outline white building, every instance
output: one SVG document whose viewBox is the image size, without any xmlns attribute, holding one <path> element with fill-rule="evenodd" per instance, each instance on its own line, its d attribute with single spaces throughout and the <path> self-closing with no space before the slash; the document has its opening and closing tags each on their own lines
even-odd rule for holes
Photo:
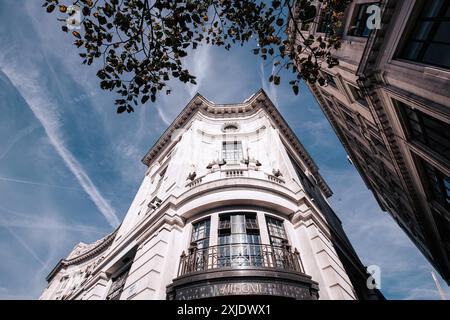
<svg viewBox="0 0 450 320">
<path fill-rule="evenodd" d="M 367 273 L 342 230 L 340 221 L 326 201 L 332 192 L 319 173 L 316 165 L 262 89 L 241 104 L 214 104 L 198 94 L 189 103 L 144 157 L 142 162 L 149 167 L 121 226 L 110 235 L 90 245 L 79 243 L 66 259 L 60 261 L 47 278 L 49 283 L 40 299 L 195 299 L 222 296 L 253 295 L 300 299 L 356 299 L 383 298 L 379 292 L 366 288 Z"/>
</svg>

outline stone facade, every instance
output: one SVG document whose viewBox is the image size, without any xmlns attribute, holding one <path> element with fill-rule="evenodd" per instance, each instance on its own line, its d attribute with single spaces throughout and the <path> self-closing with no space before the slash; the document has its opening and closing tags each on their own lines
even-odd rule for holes
<svg viewBox="0 0 450 320">
<path fill-rule="evenodd" d="M 326 200 L 333 193 L 321 176 L 315 163 L 264 92 L 260 90 L 241 104 L 215 104 L 198 94 L 189 103 L 144 157 L 142 162 L 149 168 L 121 226 L 111 234 L 89 246 L 81 244 L 51 272 L 47 279 L 49 283 L 40 299 L 193 299 L 234 295 L 267 295 L 298 299 L 377 299 L 383 297 L 378 291 L 369 290 L 366 285 L 368 275 L 345 235 L 340 222 Z"/>
<path fill-rule="evenodd" d="M 340 62 L 339 66 L 328 69 L 323 63 L 322 74 L 327 81 L 325 86 L 310 84 L 309 87 L 348 153 L 349 159 L 357 169 L 368 187 L 373 193 L 381 208 L 389 213 L 446 281 L 450 284 L 450 164 L 450 81 L 450 44 L 448 35 L 449 1 L 406 1 L 386 0 L 378 1 L 358 0 L 352 2 L 346 11 L 341 32 L 343 47 L 334 53 Z M 364 16 L 367 6 L 377 4 L 381 14 L 380 29 L 369 30 L 366 25 L 368 14 Z M 326 36 L 326 28 L 318 29 L 318 24 L 293 28 L 292 36 L 301 41 L 299 34 L 319 36 Z"/>
</svg>

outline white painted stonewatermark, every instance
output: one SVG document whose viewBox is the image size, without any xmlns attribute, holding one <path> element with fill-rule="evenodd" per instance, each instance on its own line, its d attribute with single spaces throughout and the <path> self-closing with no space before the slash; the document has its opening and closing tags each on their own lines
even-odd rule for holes
<svg viewBox="0 0 450 320">
<path fill-rule="evenodd" d="M 379 6 L 374 4 L 367 7 L 366 13 L 370 14 L 367 19 L 366 24 L 367 28 L 370 30 L 376 29 L 380 29 L 381 27 L 381 10 Z"/>
<path fill-rule="evenodd" d="M 374 289 L 381 289 L 381 270 L 379 266 L 375 265 L 371 265 L 367 267 L 367 272 L 371 275 L 367 278 L 366 283 L 367 288 L 371 290 Z"/>
<path fill-rule="evenodd" d="M 81 8 L 77 5 L 70 5 L 67 9 L 68 17 L 66 20 L 66 25 L 68 29 L 73 30 L 77 29 L 81 29 Z"/>
</svg>

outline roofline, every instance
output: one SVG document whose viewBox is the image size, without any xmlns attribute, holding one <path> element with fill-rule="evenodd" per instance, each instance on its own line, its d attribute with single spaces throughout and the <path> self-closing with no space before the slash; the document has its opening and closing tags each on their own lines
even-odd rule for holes
<svg viewBox="0 0 450 320">
<path fill-rule="evenodd" d="M 324 193 L 328 197 L 332 195 L 331 190 L 319 173 L 319 168 L 281 114 L 270 99 L 266 92 L 261 88 L 244 102 L 231 104 L 216 104 L 203 97 L 200 93 L 196 93 L 186 106 L 159 138 L 142 159 L 142 162 L 149 167 L 157 157 L 159 153 L 167 147 L 171 138 L 172 133 L 177 129 L 182 128 L 195 114 L 201 110 L 207 113 L 213 114 L 222 113 L 245 113 L 261 107 L 265 108 L 268 113 L 276 123 L 280 127 L 282 131 L 305 162 Z"/>
<path fill-rule="evenodd" d="M 108 234 L 101 239 L 105 240 L 98 244 L 98 246 L 92 248 L 86 252 L 85 252 L 80 255 L 70 259 L 61 259 L 46 277 L 46 282 L 50 282 L 60 269 L 69 265 L 80 263 L 85 261 L 93 256 L 98 253 L 103 251 L 109 247 L 112 243 L 119 228 L 120 224 L 114 231 Z"/>
</svg>

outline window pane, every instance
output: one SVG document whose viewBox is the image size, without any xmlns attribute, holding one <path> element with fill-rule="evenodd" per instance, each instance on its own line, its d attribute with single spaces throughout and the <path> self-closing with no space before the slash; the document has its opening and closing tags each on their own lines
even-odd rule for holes
<svg viewBox="0 0 450 320">
<path fill-rule="evenodd" d="M 266 217 L 268 230 L 271 242 L 272 245 L 276 246 L 280 246 L 286 243 L 287 243 L 287 239 L 284 228 L 283 221 L 269 217 Z"/>
<path fill-rule="evenodd" d="M 397 105 L 404 117 L 406 128 L 409 135 L 412 140 L 417 140 L 423 143 L 427 147 L 444 157 L 445 159 L 450 160 L 449 150 L 450 146 L 450 125 L 418 110 L 413 110 L 407 105 L 399 101 L 395 100 L 395 104 Z"/>
<path fill-rule="evenodd" d="M 450 178 L 440 171 L 425 161 L 421 160 L 423 166 L 425 170 L 425 174 L 426 176 L 427 182 L 430 186 L 430 190 L 432 194 L 432 199 L 438 202 L 445 208 L 450 208 Z"/>
<path fill-rule="evenodd" d="M 446 44 L 442 44 L 432 43 L 427 48 L 424 54 L 423 61 L 424 62 L 431 64 L 442 66 L 448 68 L 450 68 L 450 45 Z"/>
<path fill-rule="evenodd" d="M 246 232 L 245 223 L 245 216 L 243 215 L 232 215 L 231 218 L 231 232 L 232 234 L 239 233 L 244 233 Z"/>
<path fill-rule="evenodd" d="M 209 217 L 208 219 L 193 224 L 193 229 L 192 234 L 191 241 L 197 243 L 197 248 L 201 249 L 209 246 L 210 221 Z"/>
<path fill-rule="evenodd" d="M 418 26 L 416 29 L 417 30 L 412 36 L 412 40 L 425 40 L 429 34 L 430 31 L 433 25 L 433 22 L 429 21 L 431 22 L 424 22 L 419 25 Z"/>
<path fill-rule="evenodd" d="M 419 42 L 411 41 L 412 42 L 408 43 L 406 47 L 402 56 L 402 58 L 408 59 L 411 60 L 418 60 L 419 55 L 421 48 L 422 50 L 423 43 Z"/>
<path fill-rule="evenodd" d="M 247 266 L 251 265 L 256 266 L 261 265 L 262 261 L 260 255 L 260 247 L 254 245 L 260 243 L 259 229 L 251 229 L 251 235 L 246 227 L 252 221 L 256 221 L 256 216 L 253 214 L 233 214 L 231 215 L 224 215 L 220 216 L 220 221 L 230 221 L 231 228 L 220 230 L 218 242 L 220 246 L 218 249 L 218 262 L 220 266 Z"/>
<path fill-rule="evenodd" d="M 450 26 L 450 22 L 446 16 L 449 10 L 449 1 L 440 0 L 438 1 L 423 1 L 423 5 L 420 9 L 421 15 L 415 20 L 408 24 L 415 26 L 411 31 L 405 44 L 398 57 L 401 58 L 437 66 L 446 68 L 450 68 L 450 43 L 448 32 Z"/>
<path fill-rule="evenodd" d="M 242 145 L 240 141 L 224 141 L 222 147 L 222 156 L 227 162 L 232 163 L 237 163 L 241 160 L 243 156 L 242 149 Z"/>
<path fill-rule="evenodd" d="M 424 10 L 422 10 L 422 17 L 434 17 L 437 15 L 445 1 L 446 0 L 426 0 L 427 4 L 424 6 Z"/>
<path fill-rule="evenodd" d="M 437 30 L 435 35 L 434 40 L 438 42 L 450 43 L 450 21 L 444 21 L 446 22 L 441 22 Z"/>
<path fill-rule="evenodd" d="M 372 31 L 367 28 L 367 20 L 369 16 L 367 12 L 367 8 L 371 5 L 376 3 L 378 2 L 372 2 L 374 3 L 359 4 L 355 5 L 354 12 L 357 14 L 354 14 L 353 18 L 348 31 L 348 35 L 353 36 L 364 37 L 368 37 L 370 33 L 370 31 Z"/>
</svg>

